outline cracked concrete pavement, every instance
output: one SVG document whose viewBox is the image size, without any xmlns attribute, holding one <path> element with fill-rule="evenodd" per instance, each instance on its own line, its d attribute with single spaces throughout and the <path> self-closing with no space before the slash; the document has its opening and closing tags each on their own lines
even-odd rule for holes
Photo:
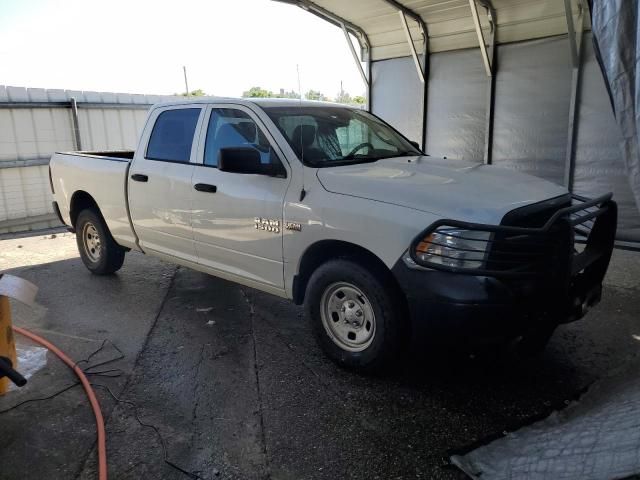
<svg viewBox="0 0 640 480">
<path fill-rule="evenodd" d="M 15 322 L 45 334 L 76 358 L 85 358 L 107 337 L 123 350 L 127 358 L 109 366 L 124 370 L 118 378 L 93 377 L 94 384 L 108 385 L 121 402 L 116 402 L 104 388 L 97 388 L 107 421 L 109 465 L 112 478 L 188 478 L 163 461 L 163 446 L 153 429 L 138 422 L 156 427 L 162 436 L 170 462 L 205 479 L 464 478 L 462 473 L 448 464 L 449 454 L 553 411 L 613 369 L 636 362 L 640 348 L 640 299 L 637 282 L 640 260 L 636 253 L 616 252 L 601 304 L 581 322 L 561 327 L 544 355 L 535 361 L 515 363 L 493 355 L 470 358 L 442 352 L 406 362 L 395 374 L 384 377 L 364 377 L 341 370 L 328 361 L 317 347 L 301 308 L 280 299 L 187 269 L 175 267 L 138 254 L 128 254 L 124 267 L 115 277 L 95 277 L 86 272 L 77 256 L 71 235 L 49 239 L 38 237 L 0 242 L 0 265 L 40 285 L 39 301 L 48 310 L 36 314 L 16 305 Z M 21 478 L 95 478 L 94 422 L 80 388 L 72 389 L 50 400 L 28 404 L 0 415 L 0 478 L 9 480 Z M 46 396 L 73 382 L 73 376 L 50 355 L 47 366 L 35 375 L 27 388 L 0 398 L 0 411 L 28 398 Z M 115 352 L 109 349 L 99 354 L 98 360 L 109 359 Z"/>
</svg>

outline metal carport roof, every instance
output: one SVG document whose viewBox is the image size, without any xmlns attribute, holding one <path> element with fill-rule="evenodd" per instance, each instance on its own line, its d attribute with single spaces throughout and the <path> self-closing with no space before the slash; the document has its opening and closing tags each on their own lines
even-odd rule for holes
<svg viewBox="0 0 640 480">
<path fill-rule="evenodd" d="M 478 38 L 475 30 L 472 7 L 473 2 L 466 0 L 280 0 L 300 7 L 337 24 L 343 21 L 350 32 L 357 36 L 363 48 L 368 43 L 371 48 L 371 61 L 381 60 L 411 55 L 404 28 L 398 17 L 398 11 L 403 10 L 408 20 L 408 26 L 416 49 L 422 52 L 424 39 L 418 22 L 422 22 L 428 33 L 428 51 L 435 52 L 478 47 Z M 567 3 L 575 15 L 579 10 L 578 2 L 567 0 L 479 0 L 478 5 L 493 8 L 496 24 L 496 43 L 507 43 L 568 33 L 566 14 Z M 486 13 L 480 8 L 479 20 L 486 37 L 491 25 Z M 585 27 L 591 22 L 584 22 Z"/>
</svg>

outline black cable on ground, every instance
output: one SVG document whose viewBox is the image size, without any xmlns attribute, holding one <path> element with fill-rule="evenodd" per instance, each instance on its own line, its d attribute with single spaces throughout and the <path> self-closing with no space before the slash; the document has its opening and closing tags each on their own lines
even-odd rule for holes
<svg viewBox="0 0 640 480">
<path fill-rule="evenodd" d="M 0 410 L 0 414 L 3 414 L 29 403 L 50 400 L 75 387 L 80 385 L 80 381 L 75 383 L 67 386 L 62 389 L 57 391 L 49 396 L 38 398 L 33 398 L 25 400 L 3 410 Z"/>
<path fill-rule="evenodd" d="M 163 453 L 163 461 L 169 466 L 195 480 L 206 480 L 198 474 L 186 470 L 173 462 L 168 457 L 168 452 L 165 441 L 160 432 L 158 427 L 152 424 L 146 423 L 142 421 L 138 413 L 137 405 L 131 401 L 122 399 L 115 395 L 108 386 L 99 384 L 92 384 L 92 386 L 105 389 L 116 402 L 126 404 L 132 407 L 135 419 L 142 426 L 153 430 L 155 433 L 161 445 Z"/>
<path fill-rule="evenodd" d="M 155 433 L 161 445 L 163 453 L 163 461 L 172 468 L 194 480 L 207 480 L 202 477 L 181 467 L 173 462 L 168 457 L 168 452 L 165 441 L 160 432 L 157 426 L 143 422 L 140 418 L 138 413 L 137 406 L 134 402 L 122 399 L 115 395 L 111 389 L 105 385 L 90 383 L 94 387 L 104 388 L 116 402 L 127 404 L 133 408 L 134 416 L 137 422 L 143 427 L 152 429 Z M 108 339 L 104 339 L 99 348 L 95 350 L 86 358 L 75 363 L 78 366 L 83 363 L 89 363 L 93 357 L 103 350 L 108 342 L 118 352 L 117 356 L 95 364 L 88 366 L 82 370 L 88 376 L 94 376 L 106 378 L 117 378 L 124 375 L 124 371 L 117 368 L 107 369 L 96 371 L 91 370 L 97 367 L 104 366 L 125 358 L 124 354 L 117 345 Z M 52 394 L 45 397 L 27 399 L 3 410 L 0 410 L 0 414 L 6 413 L 29 403 L 50 400 L 66 392 L 79 385 L 80 381 L 75 383 L 68 385 Z"/>
</svg>

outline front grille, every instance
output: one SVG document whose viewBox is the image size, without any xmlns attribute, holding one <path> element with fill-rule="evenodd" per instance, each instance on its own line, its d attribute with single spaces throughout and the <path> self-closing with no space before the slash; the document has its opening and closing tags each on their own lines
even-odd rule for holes
<svg viewBox="0 0 640 480">
<path fill-rule="evenodd" d="M 558 262 L 566 262 L 567 252 L 573 241 L 570 229 L 559 222 L 555 222 L 547 231 L 531 233 L 511 233 L 507 231 L 499 231 L 494 234 L 494 242 L 489 250 L 487 269 L 505 272 L 514 271 L 520 272 L 523 276 L 530 275 L 552 275 Z M 571 195 L 564 195 L 553 199 L 519 208 L 508 212 L 502 220 L 501 225 L 506 227 L 543 228 L 558 210 L 571 206 L 572 200 Z"/>
<path fill-rule="evenodd" d="M 581 197 L 568 195 L 517 209 L 505 215 L 501 225 L 488 225 L 444 219 L 435 222 L 418 236 L 411 245 L 410 253 L 414 262 L 421 266 L 444 271 L 501 277 L 518 277 L 547 276 L 550 281 L 556 280 L 561 281 L 595 264 L 607 264 L 611 253 L 616 224 L 616 205 L 611 199 L 611 193 L 592 200 Z M 418 258 L 422 240 L 434 233 L 445 234 L 455 238 L 456 233 L 450 234 L 445 233 L 456 229 L 489 232 L 486 241 L 488 255 L 480 268 L 458 267 Z M 577 252 L 574 248 L 574 240 L 577 236 L 584 239 L 586 246 L 583 252 Z M 449 246 L 448 253 L 457 248 Z"/>
</svg>

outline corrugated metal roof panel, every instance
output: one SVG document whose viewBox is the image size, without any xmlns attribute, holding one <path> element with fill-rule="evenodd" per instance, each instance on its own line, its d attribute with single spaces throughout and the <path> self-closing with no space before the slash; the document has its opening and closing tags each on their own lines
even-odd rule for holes
<svg viewBox="0 0 640 480">
<path fill-rule="evenodd" d="M 361 28 L 368 35 L 372 50 L 372 60 L 378 60 L 411 55 L 401 26 L 396 7 L 384 0 L 285 0 L 300 5 L 305 3 L 315 5 Z M 497 43 L 508 43 L 530 39 L 548 37 L 567 33 L 566 21 L 563 0 L 492 0 L 497 18 Z M 435 52 L 475 47 L 478 43 L 475 32 L 468 0 L 400 0 L 398 3 L 416 13 L 427 25 L 429 32 L 429 50 Z M 422 51 L 422 40 L 417 23 L 408 17 L 409 24 L 417 51 Z M 483 28 L 488 29 L 489 25 L 485 14 L 481 12 L 481 21 Z M 574 13 L 578 11 L 577 2 L 573 0 Z"/>
</svg>

